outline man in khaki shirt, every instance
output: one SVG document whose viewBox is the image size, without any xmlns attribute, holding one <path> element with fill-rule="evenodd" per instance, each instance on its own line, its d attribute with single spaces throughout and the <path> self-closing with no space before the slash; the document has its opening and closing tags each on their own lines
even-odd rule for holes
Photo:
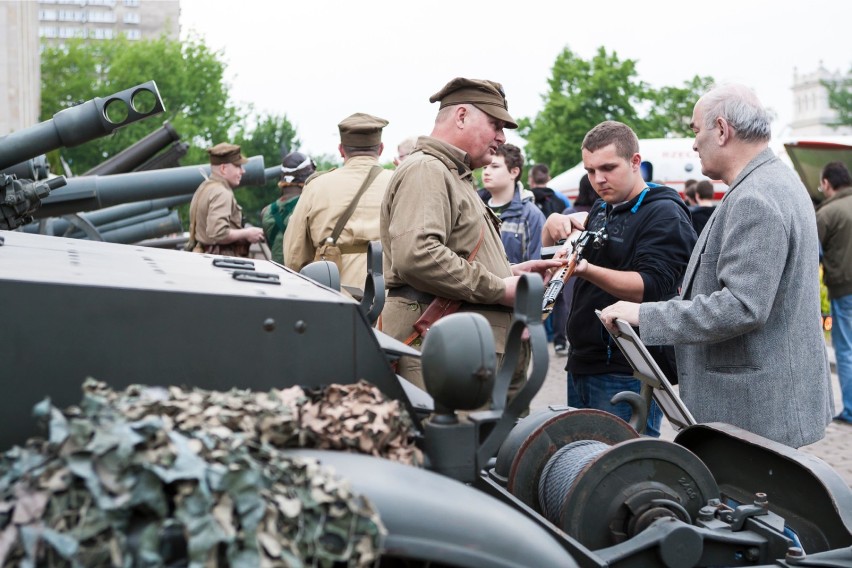
<svg viewBox="0 0 852 568">
<path fill-rule="evenodd" d="M 239 186 L 244 170 L 243 165 L 248 162 L 241 153 L 240 146 L 227 143 L 220 143 L 207 150 L 210 158 L 211 174 L 199 187 L 193 196 L 190 206 L 190 241 L 192 252 L 247 257 L 250 244 L 259 242 L 264 239 L 262 229 L 257 227 L 242 228 L 242 211 L 233 194 L 233 189 Z"/>
<path fill-rule="evenodd" d="M 355 113 L 339 123 L 340 140 L 339 151 L 344 160 L 343 167 L 326 172 L 315 174 L 308 179 L 286 229 L 283 248 L 286 266 L 297 271 L 313 261 L 317 250 L 331 236 L 335 226 L 354 199 L 373 168 L 380 168 L 378 159 L 384 147 L 381 141 L 382 129 L 388 124 L 386 120 L 363 113 Z M 390 170 L 381 169 L 357 201 L 357 206 L 345 224 L 336 242 L 342 253 L 341 286 L 363 289 L 367 274 L 367 246 L 370 241 L 379 239 L 379 207 L 392 174 Z"/>
<path fill-rule="evenodd" d="M 382 331 L 403 342 L 412 335 L 413 325 L 435 296 L 464 301 L 461 310 L 483 314 L 491 325 L 498 355 L 503 353 L 518 278 L 521 272 L 534 270 L 543 274 L 563 262 L 536 260 L 510 266 L 500 237 L 499 220 L 476 193 L 473 170 L 489 164 L 499 145 L 505 143 L 504 128 L 517 128 L 516 123 L 509 113 L 501 84 L 491 81 L 456 78 L 429 99 L 433 102 L 440 101 L 440 107 L 431 136 L 421 136 L 412 152 L 394 173 L 381 207 L 381 237 L 384 254 L 384 271 L 388 295 L 382 314 Z M 419 358 L 401 357 L 398 368 L 399 374 L 422 388 Z M 478 249 L 472 263 L 467 260 L 474 249 Z M 419 338 L 410 345 L 419 349 Z"/>
</svg>

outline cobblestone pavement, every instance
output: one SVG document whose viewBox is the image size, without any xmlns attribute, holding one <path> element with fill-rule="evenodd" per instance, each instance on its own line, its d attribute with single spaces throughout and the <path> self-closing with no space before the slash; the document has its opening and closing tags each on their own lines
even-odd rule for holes
<svg viewBox="0 0 852 568">
<path fill-rule="evenodd" d="M 830 465 L 843 479 L 852 488 L 852 425 L 835 421 L 828 426 L 825 438 L 818 442 L 799 449 L 821 459 Z M 566 405 L 565 373 L 564 368 L 566 356 L 556 356 L 551 343 L 550 348 L 550 362 L 546 379 L 542 388 L 531 403 L 531 409 L 535 410 L 551 405 Z M 675 432 L 669 423 L 664 419 L 662 429 L 662 438 L 670 441 L 674 438 Z M 835 405 L 840 401 L 840 388 L 836 374 L 832 372 Z"/>
</svg>

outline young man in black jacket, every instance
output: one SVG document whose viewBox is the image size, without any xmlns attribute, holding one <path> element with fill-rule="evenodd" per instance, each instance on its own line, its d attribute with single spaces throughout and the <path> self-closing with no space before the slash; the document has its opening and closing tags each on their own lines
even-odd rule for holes
<svg viewBox="0 0 852 568">
<path fill-rule="evenodd" d="M 641 384 L 632 375 L 632 369 L 594 313 L 618 300 L 639 302 L 664 300 L 675 296 L 697 237 L 693 229 L 687 207 L 674 189 L 646 182 L 642 177 L 638 138 L 627 125 L 607 120 L 588 132 L 582 144 L 583 163 L 594 188 L 599 197 L 588 214 L 552 215 L 547 219 L 542 236 L 543 246 L 549 246 L 576 230 L 604 231 L 598 247 L 588 246 L 575 272 L 578 279 L 574 287 L 572 308 L 567 327 L 567 334 L 570 347 L 566 369 L 568 373 L 568 405 L 577 408 L 598 408 L 628 420 L 631 408 L 624 402 L 614 406 L 609 402 L 613 395 L 622 391 L 639 391 Z M 654 403 L 649 416 L 646 433 L 658 437 L 662 415 Z M 655 357 L 668 377 L 674 379 L 673 358 L 658 347 Z"/>
</svg>

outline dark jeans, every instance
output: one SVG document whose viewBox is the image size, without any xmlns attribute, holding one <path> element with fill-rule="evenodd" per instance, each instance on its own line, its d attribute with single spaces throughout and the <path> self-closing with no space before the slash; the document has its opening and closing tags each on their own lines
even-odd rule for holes
<svg viewBox="0 0 852 568">
<path fill-rule="evenodd" d="M 567 376 L 567 395 L 568 405 L 575 408 L 591 408 L 606 411 L 627 421 L 631 418 L 631 408 L 627 403 L 623 402 L 614 405 L 610 403 L 611 398 L 619 392 L 628 391 L 639 393 L 641 385 L 640 381 L 632 376 L 611 374 L 573 374 L 569 372 Z M 662 411 L 652 399 L 650 411 L 648 415 L 645 435 L 659 438 L 662 419 Z"/>
</svg>

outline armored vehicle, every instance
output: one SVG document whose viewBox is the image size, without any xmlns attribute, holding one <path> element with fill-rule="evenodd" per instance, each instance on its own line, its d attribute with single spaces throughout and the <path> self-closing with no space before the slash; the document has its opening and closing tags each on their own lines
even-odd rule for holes
<svg viewBox="0 0 852 568">
<path fill-rule="evenodd" d="M 682 429 L 673 442 L 644 438 L 630 424 L 603 412 L 553 406 L 521 418 L 545 377 L 548 357 L 541 315 L 543 284 L 536 276 L 521 279 L 503 366 L 497 368 L 491 331 L 482 317 L 461 313 L 444 318 L 429 330 L 422 351 L 425 393 L 395 374 L 392 363 L 402 354 L 418 354 L 372 327 L 384 301 L 380 245 L 372 243 L 361 302 L 339 292 L 335 265 L 318 262 L 299 275 L 275 263 L 0 230 L 0 287 L 5 319 L 0 347 L 6 390 L 0 406 L 0 446 L 7 448 L 33 434 L 29 409 L 47 396 L 58 408 L 76 403 L 83 379 L 92 376 L 113 386 L 181 384 L 222 391 L 237 387 L 261 391 L 294 385 L 313 387 L 369 381 L 410 413 L 426 467 L 408 466 L 365 455 L 314 449 L 289 450 L 290 455 L 310 457 L 334 468 L 374 504 L 386 529 L 380 566 L 537 567 L 852 566 L 852 491 L 823 461 L 726 424 L 694 424 L 670 392 L 639 372 L 672 421 Z M 526 329 L 533 355 L 527 384 L 509 401 L 506 394 Z M 643 424 L 640 402 L 631 399 L 637 411 L 633 424 Z"/>
</svg>

